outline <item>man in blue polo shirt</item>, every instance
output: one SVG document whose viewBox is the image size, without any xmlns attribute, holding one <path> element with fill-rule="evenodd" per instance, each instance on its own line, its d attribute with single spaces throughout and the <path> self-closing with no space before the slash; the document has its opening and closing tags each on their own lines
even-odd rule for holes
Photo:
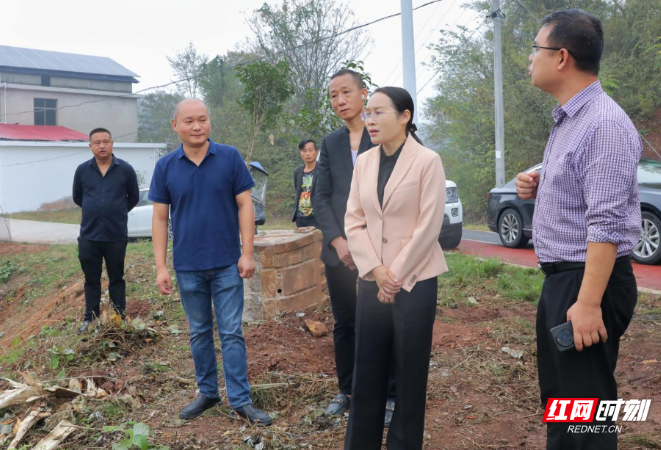
<svg viewBox="0 0 661 450">
<path fill-rule="evenodd" d="M 207 106 L 197 99 L 187 99 L 177 105 L 172 122 L 174 130 L 183 142 L 177 150 L 157 161 L 148 198 L 154 202 L 152 232 L 159 291 L 167 295 L 172 294 L 172 281 L 166 266 L 168 219 L 171 215 L 173 235 L 173 260 L 182 302 L 190 328 L 190 342 L 199 393 L 197 399 L 182 409 L 180 419 L 193 419 L 219 402 L 217 365 L 213 332 L 214 312 L 221 343 L 224 375 L 228 400 L 234 413 L 255 424 L 269 426 L 273 421 L 267 414 L 252 405 L 247 374 L 247 361 L 245 341 L 242 334 L 241 323 L 244 301 L 243 279 L 252 277 L 255 267 L 253 255 L 254 215 L 250 189 L 255 185 L 240 154 L 235 148 L 215 143 L 209 139 L 211 126 Z"/>
</svg>

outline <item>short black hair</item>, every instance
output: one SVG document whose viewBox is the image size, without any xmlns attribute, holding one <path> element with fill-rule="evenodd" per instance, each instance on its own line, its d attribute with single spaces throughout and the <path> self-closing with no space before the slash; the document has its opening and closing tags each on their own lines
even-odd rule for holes
<svg viewBox="0 0 661 450">
<path fill-rule="evenodd" d="M 350 75 L 354 80 L 359 88 L 360 89 L 366 88 L 361 75 L 357 72 L 353 70 L 349 69 L 342 69 L 333 74 L 330 79 L 331 80 L 344 75 Z"/>
<path fill-rule="evenodd" d="M 108 133 L 112 140 L 112 136 L 110 132 L 110 131 L 104 128 L 99 127 L 92 130 L 89 134 L 89 137 L 91 141 L 92 137 L 94 134 L 103 132 Z"/>
<path fill-rule="evenodd" d="M 600 20 L 594 16 L 579 9 L 568 9 L 551 13 L 542 19 L 542 26 L 552 26 L 548 39 L 548 46 L 567 49 L 574 58 L 578 70 L 598 75 L 600 67 L 600 62 L 603 51 L 604 38 L 602 25 Z"/>
<path fill-rule="evenodd" d="M 316 142 L 312 139 L 304 139 L 300 141 L 298 145 L 299 150 L 302 151 L 304 148 L 308 143 L 312 143 L 314 145 L 315 151 L 317 148 Z"/>
</svg>

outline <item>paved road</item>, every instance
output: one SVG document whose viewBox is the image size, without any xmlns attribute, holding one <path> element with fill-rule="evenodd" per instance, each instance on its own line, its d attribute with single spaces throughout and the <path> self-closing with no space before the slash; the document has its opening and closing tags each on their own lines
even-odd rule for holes
<svg viewBox="0 0 661 450">
<path fill-rule="evenodd" d="M 10 219 L 9 223 L 12 241 L 17 242 L 21 242 L 45 244 L 63 244 L 76 243 L 79 235 L 80 225 L 44 222 Z"/>
<path fill-rule="evenodd" d="M 501 243 L 497 233 L 492 232 L 478 231 L 463 229 L 462 232 L 462 239 L 467 240 L 477 241 L 495 244 L 499 244 Z"/>
<path fill-rule="evenodd" d="M 503 246 L 497 234 L 492 232 L 488 232 L 468 230 L 463 229 L 463 238 L 458 249 L 464 253 L 482 257 L 494 257 L 504 262 L 530 267 L 537 267 L 538 261 L 531 243 L 524 248 L 520 249 L 510 249 Z M 650 290 L 661 291 L 661 265 L 651 266 L 634 263 L 633 266 L 639 288 L 652 289 Z"/>
</svg>

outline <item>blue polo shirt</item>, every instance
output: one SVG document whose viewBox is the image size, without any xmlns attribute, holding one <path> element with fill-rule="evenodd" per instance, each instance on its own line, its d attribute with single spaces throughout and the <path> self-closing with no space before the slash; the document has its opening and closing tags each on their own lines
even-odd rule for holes
<svg viewBox="0 0 661 450">
<path fill-rule="evenodd" d="M 238 150 L 229 146 L 215 143 L 209 139 L 210 146 L 207 154 L 199 166 L 186 157 L 182 147 L 158 160 L 154 172 L 148 197 L 151 201 L 170 205 L 170 212 L 173 234 L 173 255 L 175 271 L 200 271 L 229 266 L 237 263 L 241 254 L 238 215 L 238 207 L 235 196 L 254 187 L 254 182 Z"/>
</svg>

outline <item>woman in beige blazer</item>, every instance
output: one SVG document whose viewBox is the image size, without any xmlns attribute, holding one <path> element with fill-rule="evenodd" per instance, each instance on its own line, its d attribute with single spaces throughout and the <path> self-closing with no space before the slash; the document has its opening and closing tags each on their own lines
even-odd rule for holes
<svg viewBox="0 0 661 450">
<path fill-rule="evenodd" d="M 379 145 L 357 157 L 345 219 L 345 229 L 351 254 L 360 274 L 356 324 L 356 349 L 351 407 L 344 450 L 377 450 L 381 448 L 388 378 L 392 357 L 396 373 L 397 396 L 395 409 L 387 440 L 387 449 L 422 449 L 423 441 L 426 391 L 437 299 L 437 276 L 448 270 L 438 239 L 443 220 L 445 201 L 445 176 L 439 155 L 423 146 L 415 134 L 415 127 L 412 122 L 414 107 L 411 97 L 406 90 L 395 87 L 384 87 L 376 90 L 368 102 L 364 118 L 373 143 Z"/>
</svg>

